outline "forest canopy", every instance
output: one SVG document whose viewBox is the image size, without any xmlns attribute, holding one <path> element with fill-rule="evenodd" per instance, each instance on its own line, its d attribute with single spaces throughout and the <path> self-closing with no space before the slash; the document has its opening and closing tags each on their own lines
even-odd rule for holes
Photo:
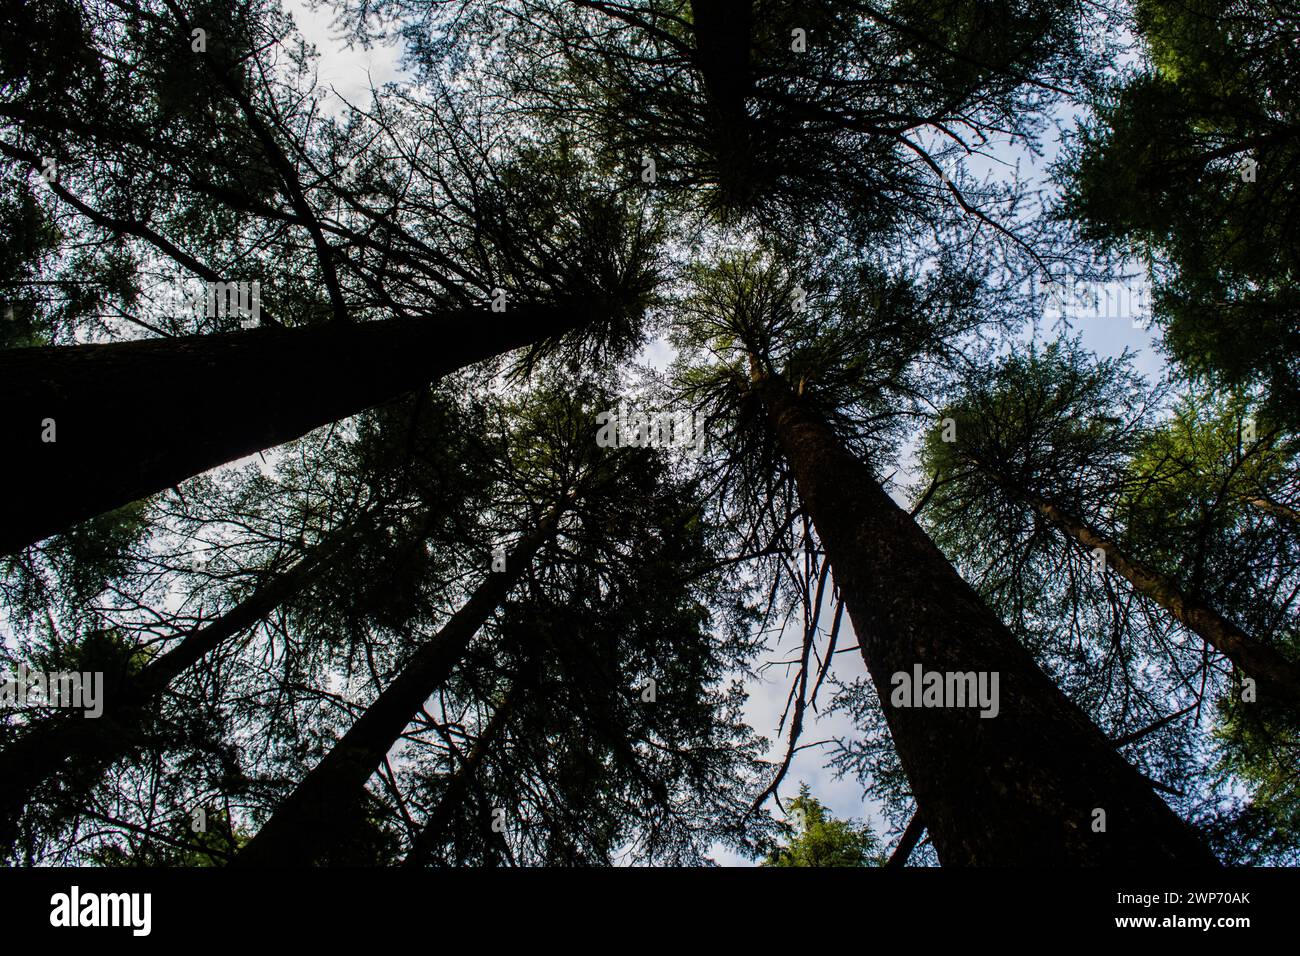
<svg viewBox="0 0 1300 956">
<path fill-rule="evenodd" d="M 272 0 L 45 0 L 0 11 L 0 435 L 9 465 L 0 508 L 0 857 L 12 866 L 676 866 L 748 861 L 767 866 L 1271 865 L 1300 863 L 1300 307 L 1296 292 L 1299 9 L 1295 3 L 1194 0 L 318 0 L 336 47 L 315 49 L 299 30 L 307 8 Z M 395 80 L 344 98 L 322 78 L 322 62 L 349 51 L 399 58 Z"/>
</svg>

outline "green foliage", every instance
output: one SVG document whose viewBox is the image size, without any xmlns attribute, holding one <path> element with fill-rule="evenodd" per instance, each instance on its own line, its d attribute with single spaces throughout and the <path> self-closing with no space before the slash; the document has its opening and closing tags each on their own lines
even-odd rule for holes
<svg viewBox="0 0 1300 956">
<path fill-rule="evenodd" d="M 1031 144 L 1039 133 L 1035 114 L 1058 95 L 1062 83 L 1092 73 L 1096 61 L 1079 43 L 1080 18 L 1069 0 L 1022 2 L 869 3 L 864 0 L 826 0 L 730 5 L 659 0 L 634 6 L 597 2 L 577 6 L 552 0 L 528 0 L 503 12 L 509 56 L 500 61 L 513 103 L 524 104 L 535 117 L 567 129 L 596 151 L 603 165 L 631 180 L 643 156 L 659 164 L 654 190 L 688 218 L 759 225 L 771 237 L 846 236 L 858 244 L 935 226 L 974 223 L 1009 211 L 1012 191 L 968 182 L 963 209 L 938 182 L 938 164 L 981 150 L 980 141 L 997 133 Z M 492 27 L 483 19 L 434 15 L 434 24 L 474 44 Z M 415 12 L 409 0 L 389 0 L 388 7 Z M 806 47 L 793 50 L 795 29 L 805 31 Z M 952 136 L 952 122 L 972 132 L 966 137 Z"/>
<path fill-rule="evenodd" d="M 743 813 L 758 788 L 762 742 L 740 718 L 743 696 L 728 682 L 753 649 L 745 628 L 751 621 L 743 606 L 727 611 L 732 593 L 721 580 L 700 573 L 717 559 L 699 521 L 694 485 L 675 477 L 661 453 L 648 448 L 602 449 L 592 441 L 595 411 L 614 401 L 608 393 L 582 385 L 539 389 L 511 403 L 511 480 L 537 482 L 536 497 L 544 500 L 566 486 L 582 489 L 557 541 L 535 558 L 528 585 L 498 614 L 486 642 L 446 691 L 452 705 L 496 710 L 509 687 L 512 703 L 504 742 L 490 750 L 468 798 L 458 807 L 433 863 L 596 865 L 627 858 L 641 863 L 700 864 L 715 842 L 749 852 L 766 830 L 766 821 Z M 419 768 L 420 787 L 435 805 L 457 763 L 437 774 L 442 758 Z M 504 813 L 505 833 L 484 827 L 496 807 Z"/>
<path fill-rule="evenodd" d="M 101 626 L 92 607 L 102 595 L 129 575 L 134 567 L 134 558 L 147 540 L 150 529 L 148 503 L 142 500 L 93 518 L 26 551 L 0 558 L 0 592 L 4 597 L 15 632 L 32 634 L 37 646 L 64 644 L 68 634 Z"/>
<path fill-rule="evenodd" d="M 1296 456 L 1300 446 L 1286 436 L 1258 405 L 1242 395 L 1183 396 L 1169 419 L 1145 435 L 1130 459 L 1131 485 L 1119 507 L 1126 513 L 1131 533 L 1166 562 L 1177 561 L 1176 550 L 1194 535 L 1204 539 L 1212 533 L 1254 536 L 1254 548 L 1271 552 L 1295 531 L 1297 488 Z M 1270 549 L 1258 536 L 1267 530 L 1280 542 Z M 1174 528 L 1187 528 L 1185 534 L 1170 534 Z M 1252 525 L 1260 527 L 1251 535 Z"/>
<path fill-rule="evenodd" d="M 1290 596 L 1300 580 L 1300 527 L 1294 520 L 1295 449 L 1272 415 L 1245 396 L 1185 395 L 1170 409 L 1120 361 L 1099 360 L 1068 341 L 1011 355 L 970 379 L 926 436 L 921 457 L 934 486 L 922 516 L 933 537 L 1097 723 L 1122 737 L 1207 698 L 1216 705 L 1212 745 L 1188 723 L 1174 722 L 1128 748 L 1126 753 L 1166 779 L 1199 779 L 1207 794 L 1204 805 L 1186 804 L 1227 860 L 1287 860 L 1295 846 L 1294 711 L 1242 701 L 1224 666 L 1207 670 L 1204 690 L 1190 695 L 1187 675 L 1206 667 L 1202 645 L 1183 638 L 1167 607 L 1149 605 L 1118 576 L 1099 572 L 1087 550 L 1036 512 L 1034 499 L 1055 503 L 1104 532 L 1129 557 L 1172 578 L 1186 593 L 1207 603 L 1261 642 L 1292 654 L 1297 624 Z"/>
<path fill-rule="evenodd" d="M 807 784 L 801 784 L 798 796 L 790 802 L 786 822 L 782 828 L 787 834 L 788 842 L 770 852 L 762 865 L 778 867 L 862 867 L 883 865 L 887 858 L 881 851 L 879 841 L 869 824 L 831 818 L 827 810 L 811 793 Z"/>
<path fill-rule="evenodd" d="M 251 834 L 232 824 L 228 810 L 220 809 L 204 815 L 202 832 L 194 831 L 195 817 L 175 821 L 169 831 L 156 838 L 132 839 L 125 842 L 103 844 L 91 850 L 87 858 L 97 866 L 118 867 L 172 867 L 205 868 L 224 866 L 239 848 L 251 838 Z"/>
<path fill-rule="evenodd" d="M 1225 389 L 1264 389 L 1268 401 L 1294 430 L 1300 419 L 1300 328 L 1298 207 L 1300 163 L 1295 76 L 1300 68 L 1293 31 L 1272 4 L 1199 0 L 1143 0 L 1137 4 L 1137 25 L 1149 55 L 1144 69 L 1098 95 L 1096 122 L 1086 127 L 1070 166 L 1063 212 L 1080 223 L 1085 235 L 1115 250 L 1139 252 L 1149 266 L 1155 288 L 1155 315 L 1164 327 L 1166 345 L 1189 375 Z"/>
<path fill-rule="evenodd" d="M 1272 862 L 1294 863 L 1300 856 L 1300 720 L 1295 709 L 1244 700 L 1239 686 L 1232 693 L 1224 696 L 1218 704 L 1218 721 L 1214 731 L 1216 758 L 1214 770 L 1220 774 L 1219 783 L 1224 792 L 1231 795 L 1235 781 L 1245 782 L 1250 794 L 1248 801 L 1229 796 L 1227 810 L 1218 812 L 1210 826 L 1228 860 L 1244 865 Z M 1287 649 L 1295 657 L 1300 657 L 1300 631 L 1293 630 L 1287 639 Z"/>
</svg>

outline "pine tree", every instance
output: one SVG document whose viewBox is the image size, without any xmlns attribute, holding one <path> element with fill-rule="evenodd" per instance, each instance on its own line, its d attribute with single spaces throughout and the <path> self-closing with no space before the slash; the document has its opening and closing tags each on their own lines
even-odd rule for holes
<svg viewBox="0 0 1300 956">
<path fill-rule="evenodd" d="M 844 433 L 904 390 L 925 352 L 944 349 L 945 331 L 978 320 L 978 291 L 951 276 L 937 275 L 927 296 L 905 281 L 868 271 L 818 304 L 819 319 L 794 324 L 793 280 L 780 270 L 741 260 L 704 273 L 692 307 L 701 318 L 696 341 L 736 363 L 717 368 L 715 393 L 743 403 L 735 413 L 769 450 L 763 463 L 782 465 L 833 571 L 889 724 L 892 740 L 942 863 L 1176 860 L 1203 865 L 1213 860 L 1196 834 L 1168 808 L 1080 710 L 1065 697 L 914 521 L 883 489 L 869 462 L 853 452 Z M 915 708 L 895 705 L 896 675 L 910 675 L 916 667 L 940 673 L 999 674 L 1004 706 L 991 721 L 968 707 Z M 1108 829 L 1093 827 L 1104 810 Z M 885 347 L 894 334 L 897 351 Z"/>
<path fill-rule="evenodd" d="M 825 806 L 813 796 L 807 784 L 801 783 L 798 796 L 790 802 L 787 817 L 788 845 L 778 847 L 769 853 L 763 865 L 779 867 L 858 867 L 883 865 L 884 859 L 879 850 L 879 842 L 869 825 L 831 818 Z"/>
</svg>

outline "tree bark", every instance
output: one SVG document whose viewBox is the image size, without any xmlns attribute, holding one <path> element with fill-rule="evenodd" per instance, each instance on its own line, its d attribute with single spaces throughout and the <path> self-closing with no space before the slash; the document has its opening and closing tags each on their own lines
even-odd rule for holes
<svg viewBox="0 0 1300 956">
<path fill-rule="evenodd" d="M 212 623 L 187 633 L 172 649 L 161 655 L 134 676 L 119 676 L 105 689 L 102 714 L 92 721 L 77 713 L 59 713 L 26 731 L 0 753 L 0 859 L 11 853 L 16 838 L 18 821 L 38 785 L 57 774 L 72 774 L 83 786 L 92 784 L 104 770 L 126 753 L 141 736 L 150 717 L 149 706 L 176 677 L 231 638 L 259 622 L 309 584 L 316 570 L 336 556 L 369 520 L 369 513 L 357 521 L 333 530 L 306 555 L 286 571 L 270 579 Z"/>
<path fill-rule="evenodd" d="M 1087 549 L 1104 551 L 1107 565 L 1131 584 L 1136 591 L 1165 609 L 1173 617 L 1234 663 L 1243 673 L 1257 682 L 1261 693 L 1291 707 L 1300 706 L 1300 666 L 1290 661 L 1275 649 L 1250 636 L 1204 601 L 1184 592 L 1173 579 L 1130 557 L 1109 537 L 1068 511 L 1029 492 L 1018 491 L 1041 515 Z"/>
<path fill-rule="evenodd" d="M 464 366 L 555 336 L 581 324 L 578 311 L 522 306 L 499 314 L 470 310 L 445 313 L 436 320 L 403 318 L 355 324 L 335 323 L 304 328 L 254 330 L 156 340 L 0 351 L 0 440 L 11 455 L 6 473 L 8 491 L 0 500 L 0 554 L 13 552 L 91 517 L 175 485 L 206 470 L 299 437 L 313 429 L 391 399 Z"/>
<path fill-rule="evenodd" d="M 435 636 L 420 647 L 395 678 L 278 809 L 231 863 L 236 866 L 308 866 L 327 858 L 358 812 L 363 800 L 367 781 L 427 699 L 445 682 L 462 659 L 469 643 L 524 573 L 536 553 L 554 533 L 564 506 L 556 506 L 519 542 L 508 557 L 505 572 L 492 572 Z"/>
<path fill-rule="evenodd" d="M 482 731 L 462 763 L 455 771 L 441 797 L 426 819 L 404 863 L 407 867 L 419 867 L 428 865 L 431 855 L 446 842 L 447 831 L 454 816 L 487 754 L 502 732 L 511 715 L 519 689 L 511 688 Z"/>
<path fill-rule="evenodd" d="M 1063 695 L 913 520 L 883 491 L 868 465 L 852 455 L 820 416 L 779 377 L 769 376 L 754 383 L 795 478 L 801 500 L 820 536 L 859 639 L 862 656 L 880 698 L 895 747 L 941 862 L 945 865 L 1215 865 L 1215 859 L 1198 835 L 1166 806 L 1090 720 Z M 999 675 L 999 713 L 986 718 L 974 707 L 903 707 L 892 704 L 894 674 L 911 674 L 918 663 L 926 671 Z M 1104 832 L 1095 832 L 1095 810 L 1105 811 Z"/>
</svg>

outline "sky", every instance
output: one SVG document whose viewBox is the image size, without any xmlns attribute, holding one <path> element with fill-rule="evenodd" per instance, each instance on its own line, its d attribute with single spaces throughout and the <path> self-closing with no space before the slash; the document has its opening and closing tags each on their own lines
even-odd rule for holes
<svg viewBox="0 0 1300 956">
<path fill-rule="evenodd" d="M 319 84 L 357 105 L 367 101 L 370 87 L 402 79 L 399 45 L 347 48 L 331 24 L 332 14 L 328 8 L 312 10 L 301 0 L 282 0 L 306 39 L 317 47 Z M 1149 330 L 1143 327 L 1142 289 L 1114 285 L 1096 292 L 1102 297 L 1109 291 L 1111 306 L 1091 309 L 1078 303 L 1068 306 L 1072 329 L 1086 348 L 1102 356 L 1117 356 L 1127 349 L 1135 353 L 1135 368 L 1152 378 L 1162 375 L 1166 367 Z M 783 800 L 794 796 L 803 781 L 835 817 L 865 819 L 891 845 L 895 838 L 875 806 L 864 802 L 861 786 L 855 779 L 839 779 L 823 765 L 833 748 L 819 747 L 797 752 L 780 792 Z M 756 731 L 774 741 L 771 758 L 778 761 L 784 753 L 784 736 L 775 734 L 794 672 L 778 665 L 767 669 L 762 678 L 751 682 L 747 717 Z M 833 689 L 824 686 L 819 697 L 823 713 L 807 712 L 802 743 L 857 735 L 851 720 L 844 714 L 824 715 Z M 866 674 L 859 653 L 838 654 L 832 673 L 846 683 Z M 1020 156 L 1023 175 L 1042 180 L 1046 165 L 1056 157 L 1056 144 L 1048 142 L 1044 157 Z M 775 639 L 768 660 L 787 660 L 799 650 L 798 632 Z M 640 360 L 662 369 L 673 357 L 665 341 L 651 342 Z M 1018 156 L 1009 151 L 969 172 L 981 176 L 998 168 L 997 160 L 1013 166 Z M 718 847 L 713 858 L 721 865 L 754 865 L 750 861 Z M 846 614 L 839 647 L 851 648 L 858 642 Z M 1043 331 L 1049 335 L 1058 313 L 1050 309 L 1044 313 Z M 332 108 L 342 110 L 342 101 L 335 99 Z M 832 614 L 822 615 L 827 627 Z"/>
<path fill-rule="evenodd" d="M 377 44 L 368 49 L 357 46 L 347 49 L 341 32 L 332 25 L 333 14 L 328 5 L 312 10 L 304 0 L 281 0 L 284 9 L 292 15 L 302 36 L 316 47 L 318 53 L 317 66 L 319 85 L 326 90 L 333 90 L 341 99 L 333 98 L 333 109 L 344 110 L 343 100 L 356 104 L 366 103 L 371 85 L 377 88 L 388 82 L 402 79 L 404 75 L 400 67 L 400 46 L 396 44 Z"/>
</svg>

